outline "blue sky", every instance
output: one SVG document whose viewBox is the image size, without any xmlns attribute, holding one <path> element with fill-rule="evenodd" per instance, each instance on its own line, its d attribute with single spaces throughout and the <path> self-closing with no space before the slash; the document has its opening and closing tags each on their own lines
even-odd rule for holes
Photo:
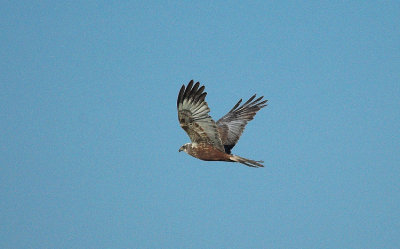
<svg viewBox="0 0 400 249">
<path fill-rule="evenodd" d="M 187 1 L 89 1 L 85 2 L 23 1 L 7 1 L 0 10 L 1 37 L 0 98 L 0 248 L 400 248 L 400 136 L 400 4 L 396 1 L 316 1 L 312 2 L 294 1 L 247 2 Z M 256 93 L 267 98 L 270 102 L 247 127 L 233 153 L 248 158 L 265 161 L 265 168 L 255 169 L 238 164 L 200 161 L 177 150 L 190 140 L 177 122 L 176 99 L 180 87 L 193 79 L 206 85 L 207 99 L 214 120 L 220 118 L 241 98 L 247 98 Z"/>
</svg>

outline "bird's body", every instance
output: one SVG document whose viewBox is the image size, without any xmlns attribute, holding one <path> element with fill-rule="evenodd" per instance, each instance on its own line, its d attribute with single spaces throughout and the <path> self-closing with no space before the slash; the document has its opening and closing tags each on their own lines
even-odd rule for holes
<svg viewBox="0 0 400 249">
<path fill-rule="evenodd" d="M 235 145 L 239 139 L 248 121 L 252 120 L 258 110 L 266 106 L 266 100 L 261 101 L 263 97 L 254 100 L 256 95 L 252 96 L 247 102 L 240 106 L 241 100 L 223 117 L 216 122 L 208 114 L 210 110 L 205 100 L 206 92 L 203 92 L 205 87 L 200 85 L 198 81 L 195 85 L 192 79 L 186 87 L 183 85 L 179 93 L 177 102 L 178 114 L 178 118 L 181 126 L 189 136 L 192 142 L 182 146 L 178 151 L 183 151 L 196 158 L 207 161 L 217 161 L 238 162 L 251 167 L 263 167 L 262 162 L 243 158 L 236 155 L 231 155 L 231 150 Z"/>
<path fill-rule="evenodd" d="M 225 152 L 221 151 L 217 149 L 211 145 L 206 143 L 188 143 L 185 152 L 194 157 L 205 161 L 231 161 L 230 159 L 230 155 Z"/>
</svg>

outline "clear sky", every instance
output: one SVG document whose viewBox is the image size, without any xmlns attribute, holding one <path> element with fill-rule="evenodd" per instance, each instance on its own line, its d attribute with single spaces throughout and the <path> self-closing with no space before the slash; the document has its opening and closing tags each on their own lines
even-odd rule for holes
<svg viewBox="0 0 400 249">
<path fill-rule="evenodd" d="M 395 1 L 198 1 L 194 4 L 188 1 L 4 1 L 0 10 L 0 63 L 0 248 L 400 248 L 400 3 Z M 221 117 L 241 98 L 248 98 L 255 93 L 266 96 L 270 103 L 248 125 L 233 153 L 248 158 L 265 161 L 265 168 L 256 169 L 233 163 L 201 161 L 177 150 L 190 140 L 177 123 L 176 100 L 180 87 L 193 79 L 206 85 L 207 99 L 213 119 Z"/>
</svg>

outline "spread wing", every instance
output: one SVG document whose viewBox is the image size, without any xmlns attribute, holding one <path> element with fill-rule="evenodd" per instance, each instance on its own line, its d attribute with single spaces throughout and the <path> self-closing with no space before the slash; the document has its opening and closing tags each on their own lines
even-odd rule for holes
<svg viewBox="0 0 400 249">
<path fill-rule="evenodd" d="M 224 146 L 226 153 L 230 154 L 232 149 L 238 141 L 240 137 L 243 132 L 248 121 L 252 120 L 258 111 L 262 108 L 266 106 L 267 100 L 260 101 L 263 99 L 263 96 L 255 100 L 256 95 L 254 95 L 245 103 L 239 107 L 239 106 L 242 101 L 242 99 L 223 117 L 216 122 L 221 138 L 221 140 Z"/>
<path fill-rule="evenodd" d="M 198 81 L 193 87 L 193 80 L 189 82 L 187 88 L 183 85 L 180 90 L 177 101 L 178 117 L 180 125 L 187 133 L 193 143 L 203 143 L 212 144 L 216 148 L 224 152 L 225 151 L 215 122 L 209 115 L 210 110 L 206 102 L 205 103 L 206 92 L 203 92 L 205 87 L 203 86 L 199 87 L 200 85 Z"/>
</svg>

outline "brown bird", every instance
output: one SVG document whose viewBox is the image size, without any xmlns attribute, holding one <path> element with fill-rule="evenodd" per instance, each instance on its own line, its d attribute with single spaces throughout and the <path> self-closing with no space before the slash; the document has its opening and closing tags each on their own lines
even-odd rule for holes
<svg viewBox="0 0 400 249">
<path fill-rule="evenodd" d="M 254 100 L 257 95 L 253 95 L 247 102 L 240 106 L 242 99 L 224 116 L 216 122 L 209 116 L 210 109 L 205 101 L 207 93 L 203 92 L 206 87 L 200 86 L 200 82 L 194 83 L 192 79 L 187 86 L 183 85 L 180 90 L 177 101 L 178 117 L 181 126 L 186 132 L 190 138 L 191 142 L 183 145 L 178 151 L 183 151 L 196 158 L 207 161 L 217 161 L 238 162 L 246 165 L 250 167 L 263 167 L 263 161 L 257 161 L 244 158 L 231 154 L 231 149 L 235 146 L 244 130 L 247 123 L 254 118 L 258 110 L 266 106 L 267 99 L 262 101 L 263 96 Z"/>
</svg>

